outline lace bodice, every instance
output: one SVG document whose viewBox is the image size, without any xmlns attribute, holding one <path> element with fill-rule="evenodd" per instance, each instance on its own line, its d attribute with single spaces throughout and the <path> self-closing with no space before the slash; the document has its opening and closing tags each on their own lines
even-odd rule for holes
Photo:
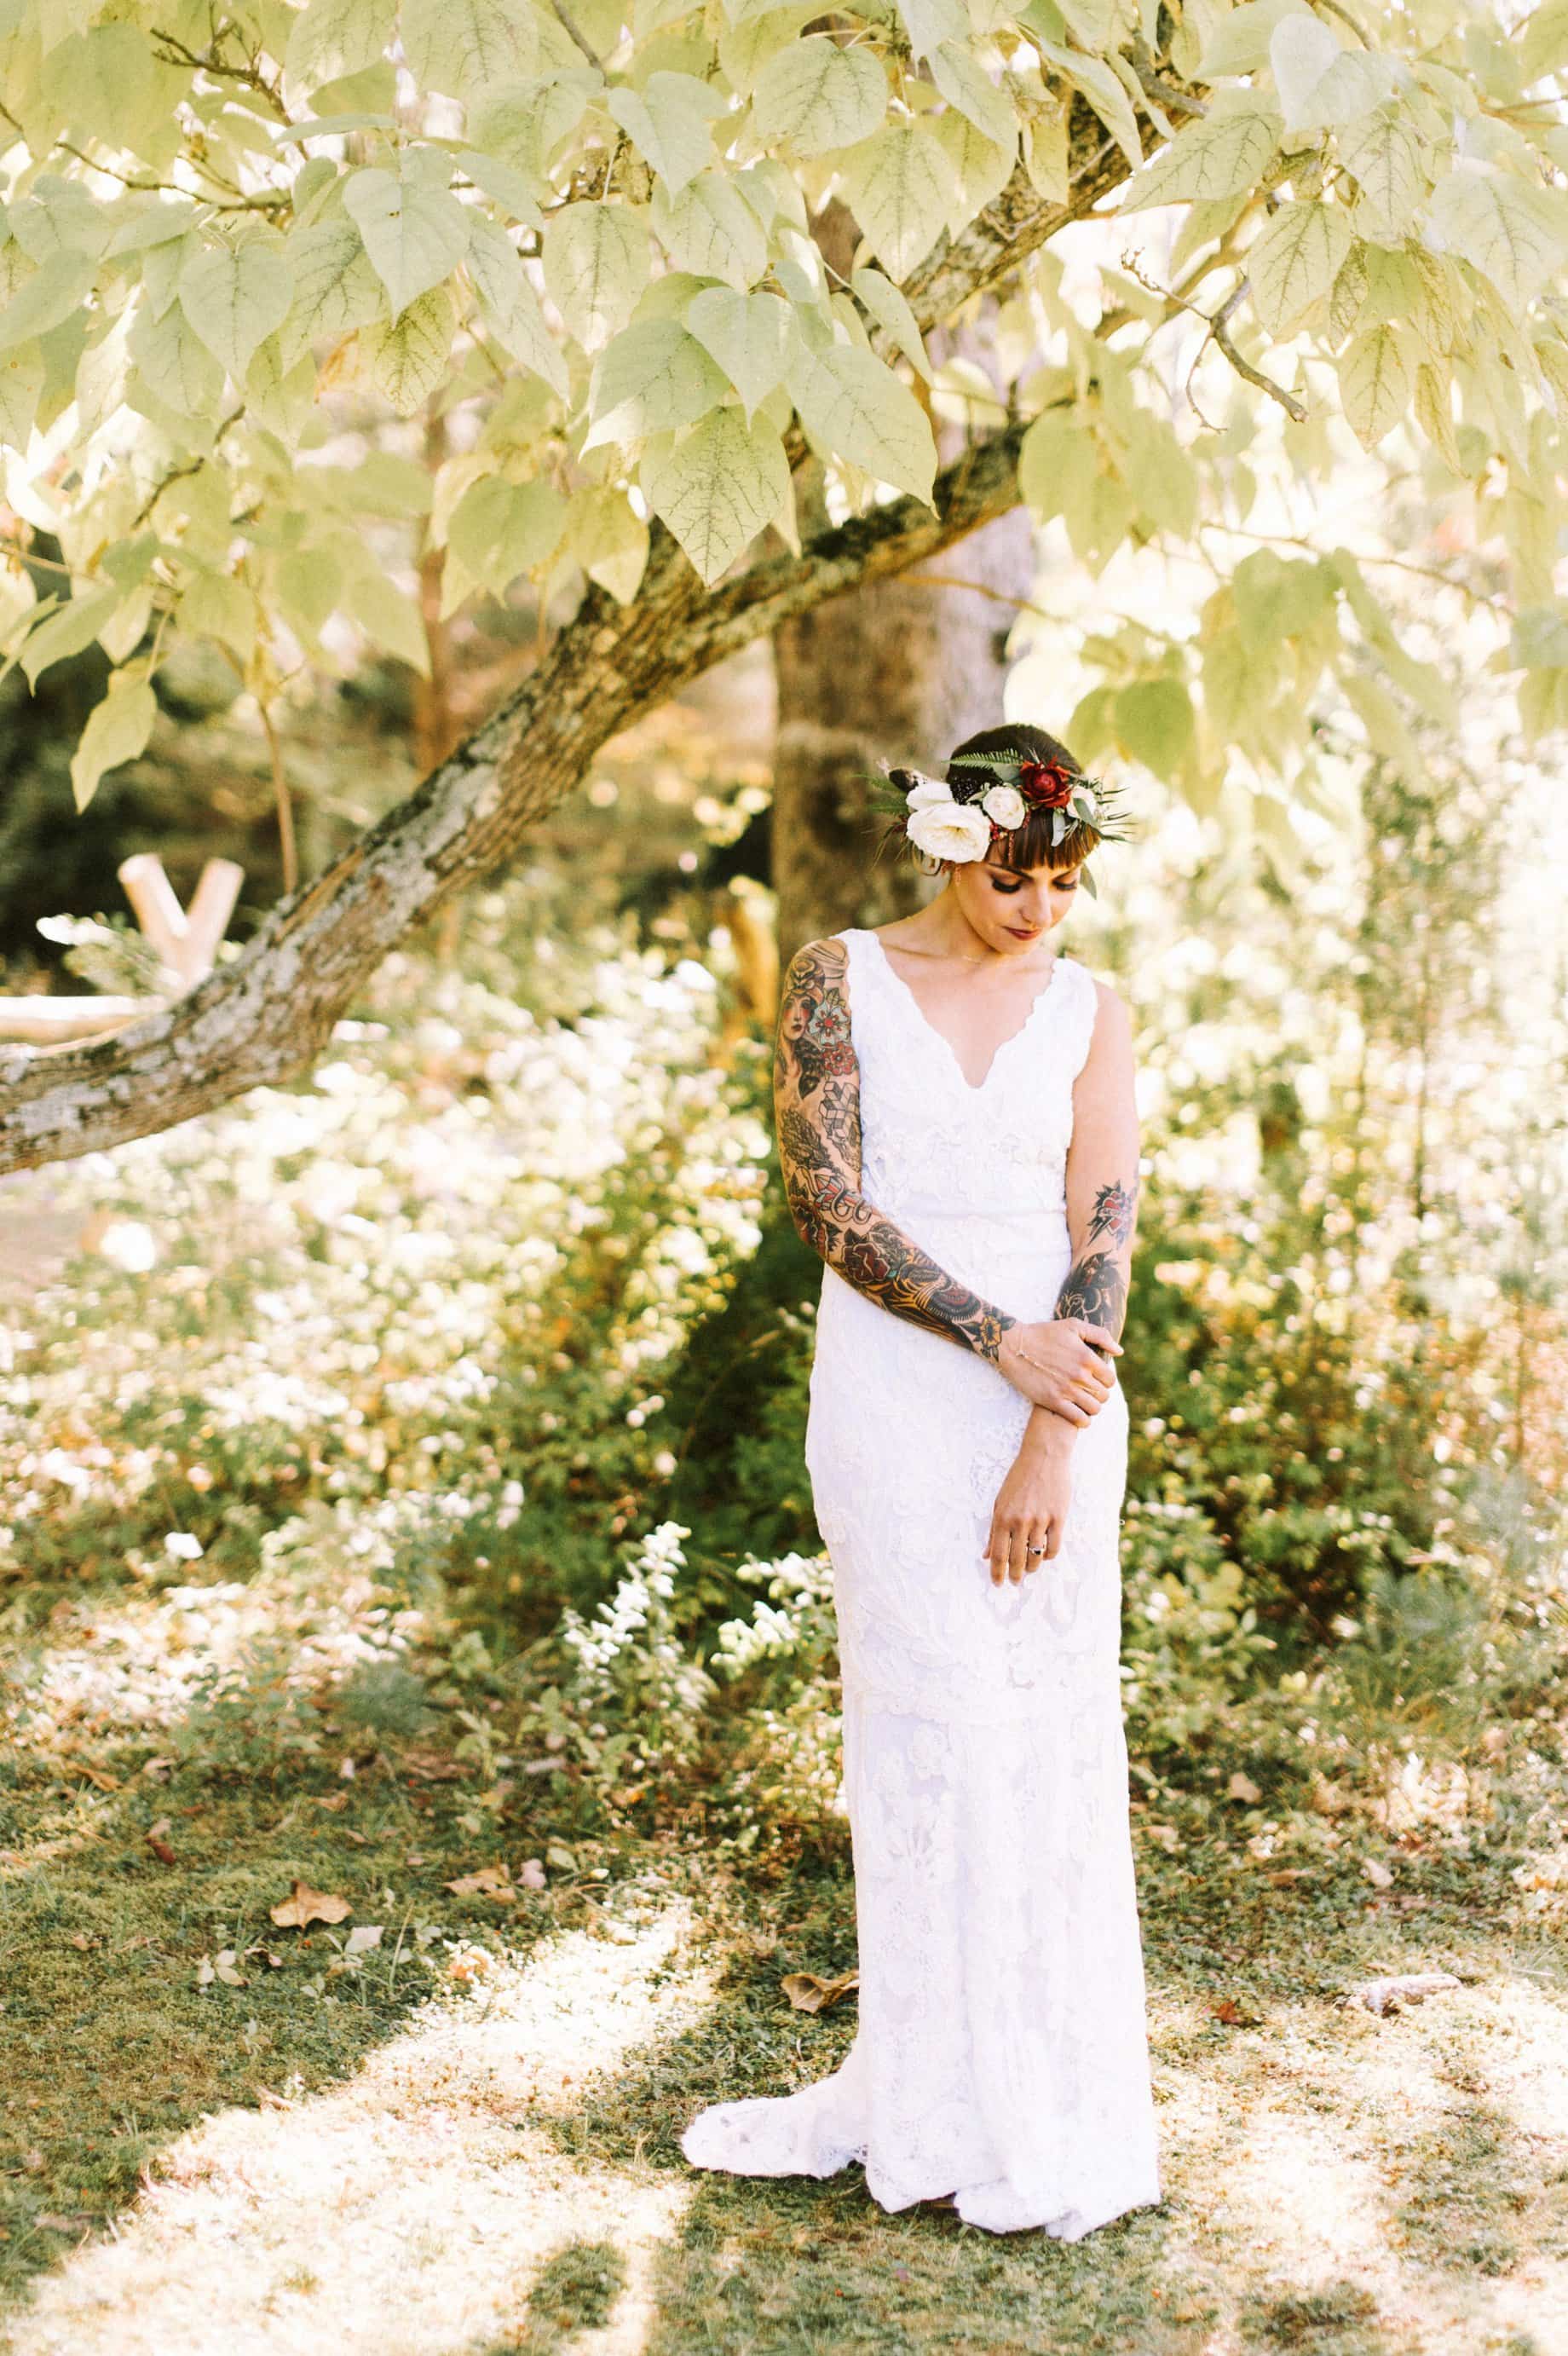
<svg viewBox="0 0 1568 2356">
<path fill-rule="evenodd" d="M 872 930 L 851 928 L 837 936 L 847 946 L 852 1034 L 859 1070 L 863 1194 L 910 1231 L 928 1214 L 1015 1220 L 1065 1215 L 1065 1166 L 1072 1131 L 1072 1086 L 1088 1055 L 1098 1001 L 1093 978 L 1080 962 L 1061 954 L 1022 1026 L 997 1047 L 982 1085 L 970 1085 L 949 1042 L 928 1020 Z"/>
</svg>

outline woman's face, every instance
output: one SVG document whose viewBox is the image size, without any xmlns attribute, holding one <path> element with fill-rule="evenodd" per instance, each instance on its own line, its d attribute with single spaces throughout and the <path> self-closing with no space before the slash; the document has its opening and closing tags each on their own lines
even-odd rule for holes
<svg viewBox="0 0 1568 2356">
<path fill-rule="evenodd" d="M 950 886 L 968 924 L 987 946 L 1004 953 L 1025 953 L 1067 916 L 1078 889 L 1082 861 L 1069 867 L 1010 869 L 991 858 L 955 864 L 950 869 Z"/>
</svg>

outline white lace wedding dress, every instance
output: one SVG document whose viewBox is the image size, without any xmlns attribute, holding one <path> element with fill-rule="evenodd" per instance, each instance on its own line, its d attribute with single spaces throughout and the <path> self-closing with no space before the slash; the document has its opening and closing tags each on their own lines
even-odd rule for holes
<svg viewBox="0 0 1568 2356">
<path fill-rule="evenodd" d="M 1029 1404 L 987 1361 L 891 1313 L 825 1267 L 805 1445 L 817 1518 L 832 1562 L 843 1681 L 844 1795 L 850 1823 L 859 1947 L 858 2032 L 839 2069 L 790 2094 L 720 2103 L 698 2114 L 680 2139 L 692 2164 L 749 2175 L 828 2174 L 859 2158 L 874 2199 L 889 2211 L 953 2192 L 962 2219 L 997 2233 L 1037 2226 L 1069 2241 L 1160 2196 L 1119 1682 L 1119 1521 L 1126 1472 L 1127 1408 L 1119 1383 L 1073 1443 L 1072 1506 L 1061 1552 L 1019 1581 L 993 1585 L 983 1556 L 993 1503 L 1028 1420 Z M 973 1087 L 869 930 L 847 930 L 851 1029 L 859 1068 L 863 1192 L 953 1276 L 1023 1320 L 1050 1318 L 1072 1257 L 1063 1198 L 1073 1083 L 1088 1054 L 1097 995 L 1088 969 L 1060 955 L 1023 1027 L 999 1047 L 982 1086 Z"/>
</svg>

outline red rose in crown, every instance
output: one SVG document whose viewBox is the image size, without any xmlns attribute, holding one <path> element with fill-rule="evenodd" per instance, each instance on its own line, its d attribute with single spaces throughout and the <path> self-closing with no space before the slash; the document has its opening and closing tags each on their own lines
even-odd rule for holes
<svg viewBox="0 0 1568 2356">
<path fill-rule="evenodd" d="M 1074 780 L 1072 772 L 1060 761 L 1040 761 L 1026 758 L 1018 763 L 1018 787 L 1029 801 L 1052 809 L 1065 808 L 1069 803 Z"/>
</svg>

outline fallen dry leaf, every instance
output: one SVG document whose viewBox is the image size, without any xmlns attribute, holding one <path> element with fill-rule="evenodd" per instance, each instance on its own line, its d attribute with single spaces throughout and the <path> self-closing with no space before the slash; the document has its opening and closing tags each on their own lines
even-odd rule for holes
<svg viewBox="0 0 1568 2356">
<path fill-rule="evenodd" d="M 455 1761 L 443 1754 L 426 1751 L 411 1751 L 403 1754 L 400 1763 L 404 1772 L 427 1782 L 462 1780 L 474 1771 L 467 1763 Z"/>
<path fill-rule="evenodd" d="M 1363 1860 L 1362 1869 L 1365 1876 L 1377 1889 L 1385 1890 L 1392 1888 L 1395 1879 L 1392 1870 L 1378 1859 L 1370 1858 Z"/>
<path fill-rule="evenodd" d="M 62 2214 L 51 2212 L 39 2212 L 33 2222 L 40 2229 L 60 2233 L 72 2233 L 81 2232 L 90 2226 L 92 2222 L 91 2216 L 83 2212 Z"/>
<path fill-rule="evenodd" d="M 144 1837 L 145 1844 L 158 1859 L 166 1865 L 172 1865 L 176 1862 L 176 1853 L 165 1837 L 171 1828 L 170 1820 L 165 1816 L 148 1828 Z"/>
<path fill-rule="evenodd" d="M 1261 1801 L 1263 1795 L 1259 1787 L 1243 1772 L 1238 1771 L 1232 1774 L 1226 1787 L 1227 1796 L 1239 1800 L 1248 1804 L 1255 1804 Z"/>
<path fill-rule="evenodd" d="M 835 1980 L 825 1980 L 810 1972 L 797 1972 L 784 1976 L 779 1983 L 792 2008 L 816 2013 L 828 2008 L 859 1985 L 859 1971 L 853 1971 Z"/>
<path fill-rule="evenodd" d="M 177 1763 L 173 1757 L 155 1755 L 144 1762 L 140 1772 L 155 1781 L 166 1781 Z"/>
<path fill-rule="evenodd" d="M 548 1886 L 548 1877 L 542 1861 L 537 1858 L 531 1858 L 523 1861 L 519 1870 L 518 1880 L 523 1887 L 537 1890 L 544 1890 Z"/>
<path fill-rule="evenodd" d="M 348 1804 L 349 1794 L 346 1793 L 337 1793 L 325 1795 L 316 1795 L 315 1804 L 321 1808 L 335 1812 L 344 1809 Z"/>
<path fill-rule="evenodd" d="M 323 1893 L 313 1890 L 304 1881 L 296 1879 L 292 1884 L 290 1896 L 269 1909 L 271 1922 L 278 1926 L 304 1928 L 314 1922 L 337 1923 L 353 1912 L 351 1902 L 338 1895 Z"/>
<path fill-rule="evenodd" d="M 80 1932 L 70 1935 L 69 1943 L 73 1947 L 82 1951 L 89 1951 L 92 1943 L 88 1934 Z"/>
<path fill-rule="evenodd" d="M 515 1900 L 517 1892 L 511 1883 L 507 1868 L 504 1864 L 480 1869 L 472 1873 L 446 1881 L 443 1886 L 453 1894 L 464 1896 L 488 1896 L 506 1901 Z"/>
<path fill-rule="evenodd" d="M 382 1940 L 384 1925 L 361 1925 L 354 1928 L 348 1934 L 344 1952 L 347 1956 L 354 1956 L 379 1947 Z"/>
<path fill-rule="evenodd" d="M 1419 2004 L 1432 1995 L 1456 1989 L 1463 1985 L 1456 1976 L 1445 1972 L 1392 1976 L 1357 1985 L 1348 1992 L 1348 1999 L 1381 2016 L 1398 2011 L 1406 2004 Z"/>
</svg>

